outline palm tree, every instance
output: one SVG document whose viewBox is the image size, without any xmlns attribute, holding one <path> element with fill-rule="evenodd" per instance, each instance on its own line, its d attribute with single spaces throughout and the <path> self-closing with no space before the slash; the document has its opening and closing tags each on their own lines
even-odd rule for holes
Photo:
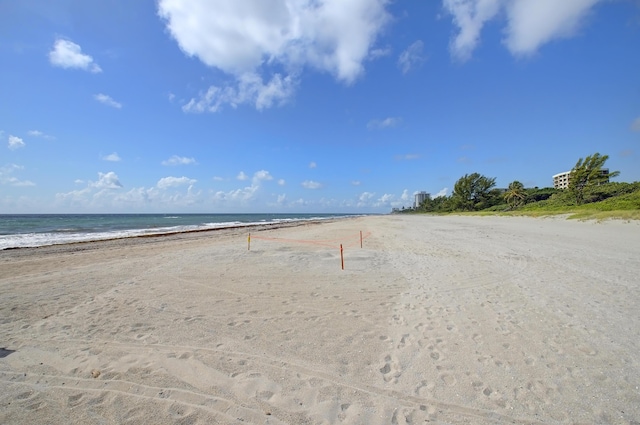
<svg viewBox="0 0 640 425">
<path fill-rule="evenodd" d="M 586 187 L 590 185 L 598 185 L 609 182 L 609 178 L 617 177 L 621 172 L 615 171 L 611 172 L 607 169 L 603 169 L 605 163 L 609 157 L 608 155 L 602 155 L 596 153 L 588 156 L 584 160 L 580 158 L 572 170 L 570 176 L 569 187 L 569 191 L 575 199 L 577 205 L 581 205 L 584 201 L 584 192 Z"/>
<path fill-rule="evenodd" d="M 509 205 L 511 209 L 514 209 L 520 205 L 524 201 L 526 194 L 524 189 L 524 185 L 520 182 L 516 180 L 509 184 L 507 191 L 505 192 L 503 196 L 505 200 Z"/>
</svg>

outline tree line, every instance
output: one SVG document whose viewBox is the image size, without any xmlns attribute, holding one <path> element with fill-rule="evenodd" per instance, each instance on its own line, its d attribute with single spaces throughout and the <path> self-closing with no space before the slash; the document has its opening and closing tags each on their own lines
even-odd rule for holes
<svg viewBox="0 0 640 425">
<path fill-rule="evenodd" d="M 456 181 L 451 195 L 425 199 L 418 207 L 402 211 L 437 212 L 454 212 L 490 210 L 498 211 L 515 210 L 529 204 L 535 203 L 568 206 L 600 201 L 609 197 L 632 192 L 640 189 L 640 183 L 609 183 L 609 178 L 617 177 L 620 173 L 616 171 L 606 173 L 604 166 L 609 157 L 595 153 L 584 158 L 580 158 L 570 172 L 568 189 L 540 188 L 527 188 L 518 180 L 511 182 L 506 189 L 499 189 L 495 187 L 495 178 L 485 176 L 478 173 L 466 174 Z"/>
</svg>

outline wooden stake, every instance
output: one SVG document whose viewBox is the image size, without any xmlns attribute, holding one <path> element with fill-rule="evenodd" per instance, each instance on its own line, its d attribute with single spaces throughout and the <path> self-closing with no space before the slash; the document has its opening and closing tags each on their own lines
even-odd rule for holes
<svg viewBox="0 0 640 425">
<path fill-rule="evenodd" d="M 343 271 L 344 269 L 344 263 L 343 250 L 343 246 L 344 245 L 340 244 L 340 248 L 341 262 L 341 267 Z"/>
<path fill-rule="evenodd" d="M 249 232 L 248 239 L 248 250 L 250 250 L 250 243 L 251 241 L 250 234 Z"/>
<path fill-rule="evenodd" d="M 360 231 L 360 246 L 362 249 L 363 245 L 362 236 L 362 231 Z"/>
</svg>

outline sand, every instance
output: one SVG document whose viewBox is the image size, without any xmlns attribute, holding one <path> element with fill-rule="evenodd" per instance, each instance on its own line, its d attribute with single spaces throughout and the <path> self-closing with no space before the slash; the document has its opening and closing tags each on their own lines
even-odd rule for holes
<svg viewBox="0 0 640 425">
<path fill-rule="evenodd" d="M 248 251 L 247 229 L 0 251 L 0 423 L 7 424 L 513 424 L 640 424 L 640 225 L 636 222 L 578 222 L 561 218 L 447 217 L 388 215 L 256 230 Z M 344 270 L 341 269 L 339 243 L 344 245 Z M 359 232 L 367 236 L 360 249 Z"/>
</svg>

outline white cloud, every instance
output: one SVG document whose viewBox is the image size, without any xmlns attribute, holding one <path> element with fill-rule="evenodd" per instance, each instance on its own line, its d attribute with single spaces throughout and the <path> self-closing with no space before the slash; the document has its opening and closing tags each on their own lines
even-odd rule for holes
<svg viewBox="0 0 640 425">
<path fill-rule="evenodd" d="M 507 5 L 508 25 L 505 43 L 508 48 L 513 54 L 522 55 L 528 55 L 536 52 L 540 46 L 556 38 L 566 38 L 575 35 L 579 29 L 590 9 L 602 0 L 514 0 Z"/>
<path fill-rule="evenodd" d="M 258 110 L 282 103 L 291 97 L 297 84 L 297 77 L 307 66 L 331 74 L 340 81 L 351 85 L 364 71 L 363 62 L 368 58 L 381 31 L 390 20 L 390 16 L 385 9 L 388 0 L 274 0 L 267 2 L 263 0 L 158 0 L 158 14 L 165 22 L 168 30 L 186 55 L 196 57 L 207 65 L 224 71 L 235 79 L 233 86 L 219 87 L 213 86 L 199 99 L 192 99 L 184 108 L 188 112 L 217 111 L 225 104 L 236 106 L 243 103 L 252 103 Z"/>
<path fill-rule="evenodd" d="M 392 51 L 391 48 L 388 47 L 384 48 L 372 49 L 369 54 L 369 59 L 372 60 L 376 60 L 376 59 L 390 55 Z"/>
<path fill-rule="evenodd" d="M 181 157 L 177 155 L 174 155 L 167 160 L 162 161 L 162 165 L 169 166 L 186 165 L 195 164 L 196 162 L 194 158 Z"/>
<path fill-rule="evenodd" d="M 91 181 L 88 183 L 88 187 L 92 188 L 101 189 L 118 189 L 123 187 L 119 180 L 117 175 L 113 172 L 104 173 L 98 172 L 99 179 L 95 182 Z"/>
<path fill-rule="evenodd" d="M 400 197 L 401 200 L 403 201 L 407 201 L 411 200 L 411 195 L 410 197 L 409 193 L 407 189 L 405 189 Z"/>
<path fill-rule="evenodd" d="M 278 185 L 283 186 L 286 184 L 285 180 L 283 179 L 279 179 L 278 181 Z"/>
<path fill-rule="evenodd" d="M 367 128 L 371 130 L 374 129 L 381 129 L 394 127 L 400 123 L 402 119 L 398 117 L 389 117 L 382 119 L 376 119 L 372 120 L 367 124 Z"/>
<path fill-rule="evenodd" d="M 316 162 L 312 161 L 311 163 L 310 161 L 309 168 L 313 169 L 317 168 L 317 166 Z"/>
<path fill-rule="evenodd" d="M 636 132 L 640 132 L 640 117 L 638 117 L 632 122 L 631 126 L 631 130 Z"/>
<path fill-rule="evenodd" d="M 245 203 L 254 199 L 259 188 L 258 186 L 252 186 L 254 185 L 240 189 L 234 190 L 227 192 L 220 191 L 216 192 L 213 198 L 215 202 L 220 202 L 231 203 L 238 202 Z"/>
<path fill-rule="evenodd" d="M 214 202 L 226 204 L 228 206 L 241 204 L 245 204 L 255 199 L 260 191 L 262 182 L 272 180 L 273 178 L 269 172 L 265 170 L 261 170 L 254 173 L 252 180 L 251 186 L 249 186 L 239 189 L 232 190 L 227 192 L 221 191 L 216 192 L 213 197 Z M 241 171 L 237 178 L 239 180 L 248 180 L 250 177 Z"/>
<path fill-rule="evenodd" d="M 446 187 L 442 189 L 437 193 L 433 196 L 433 198 L 444 197 L 442 196 L 447 196 L 448 191 L 448 187 L 447 189 Z"/>
<path fill-rule="evenodd" d="M 375 203 L 374 206 L 379 207 L 388 206 L 392 206 L 395 196 L 392 194 L 385 194 L 379 198 Z"/>
<path fill-rule="evenodd" d="M 358 198 L 358 206 L 362 206 L 367 205 L 370 200 L 375 196 L 375 193 L 367 192 L 363 192 Z"/>
<path fill-rule="evenodd" d="M 188 178 L 183 176 L 184 177 L 166 177 L 162 178 L 157 182 L 156 186 L 160 189 L 166 189 L 172 187 L 176 187 L 186 185 L 194 185 L 198 180 Z"/>
<path fill-rule="evenodd" d="M 122 104 L 116 101 L 112 98 L 109 96 L 101 93 L 99 94 L 94 95 L 94 98 L 101 103 L 105 104 L 105 105 L 119 109 L 122 107 Z"/>
<path fill-rule="evenodd" d="M 226 103 L 234 108 L 245 103 L 253 104 L 259 110 L 269 108 L 276 104 L 280 105 L 285 103 L 293 94 L 297 85 L 297 81 L 294 76 L 283 76 L 276 73 L 269 82 L 265 84 L 261 76 L 255 73 L 247 73 L 237 77 L 236 86 L 228 85 L 224 87 L 210 86 L 205 93 L 201 93 L 197 99 L 193 98 L 182 107 L 183 111 L 196 113 L 207 112 L 219 112 Z"/>
<path fill-rule="evenodd" d="M 119 155 L 115 152 L 112 153 L 101 158 L 104 159 L 102 160 L 113 162 L 117 162 L 121 161 L 121 159 Z"/>
<path fill-rule="evenodd" d="M 30 136 L 34 137 L 38 137 L 51 140 L 56 138 L 50 135 L 49 135 L 37 130 L 30 130 L 26 133 Z"/>
<path fill-rule="evenodd" d="M 16 150 L 22 148 L 26 146 L 25 142 L 19 137 L 11 135 L 9 135 L 8 140 L 8 148 L 11 150 Z"/>
<path fill-rule="evenodd" d="M 454 23 L 458 28 L 458 32 L 451 43 L 451 51 L 454 57 L 462 61 L 468 60 L 479 43 L 482 28 L 489 21 L 500 16 L 502 11 L 506 17 L 507 25 L 503 42 L 513 55 L 530 55 L 534 53 L 543 45 L 555 39 L 571 37 L 576 34 L 588 13 L 595 5 L 604 0 L 447 0 L 443 0 L 443 6 L 452 15 Z"/>
<path fill-rule="evenodd" d="M 398 64 L 403 74 L 407 74 L 410 71 L 422 65 L 426 61 L 426 57 L 423 51 L 424 45 L 421 40 L 418 40 L 413 43 L 404 51 L 400 55 L 398 59 Z"/>
<path fill-rule="evenodd" d="M 254 173 L 254 181 L 265 181 L 272 180 L 273 178 L 268 171 L 264 170 L 261 170 Z"/>
<path fill-rule="evenodd" d="M 470 58 L 471 54 L 478 44 L 481 30 L 485 23 L 496 16 L 500 9 L 502 0 L 443 0 L 443 5 L 453 16 L 454 23 L 459 29 L 459 33 L 452 41 L 450 47 L 453 55 L 458 59 L 463 61 Z"/>
<path fill-rule="evenodd" d="M 73 68 L 82 69 L 94 73 L 98 73 L 102 71 L 100 67 L 96 64 L 91 56 L 82 53 L 81 48 L 79 45 L 68 40 L 60 39 L 55 41 L 53 48 L 49 53 L 49 60 L 52 65 L 63 68 Z"/>
<path fill-rule="evenodd" d="M 35 183 L 28 180 L 21 180 L 12 175 L 16 172 L 24 169 L 25 167 L 14 164 L 8 164 L 0 168 L 0 184 L 18 187 L 22 187 L 35 186 Z"/>
<path fill-rule="evenodd" d="M 112 190 L 122 188 L 115 173 L 99 173 L 99 182 L 88 182 L 87 186 L 81 189 L 65 193 L 57 193 L 55 205 L 57 208 L 89 211 L 163 211 L 181 209 L 192 209 L 194 205 L 203 202 L 202 192 L 194 189 L 195 180 L 171 177 L 160 180 L 157 185 L 149 188 L 140 187 L 131 189 L 126 192 L 119 190 Z M 188 185 L 187 189 L 178 189 L 184 185 Z M 82 185 L 81 179 L 75 182 Z"/>
<path fill-rule="evenodd" d="M 322 187 L 322 184 L 318 182 L 309 180 L 305 180 L 307 181 L 302 182 L 302 186 L 307 189 L 318 189 Z"/>
<path fill-rule="evenodd" d="M 351 181 L 351 185 L 356 186 L 360 186 L 361 184 L 361 182 L 356 180 L 355 181 Z"/>
<path fill-rule="evenodd" d="M 224 178 L 219 176 L 214 176 L 213 179 L 215 181 L 224 181 Z"/>
</svg>

